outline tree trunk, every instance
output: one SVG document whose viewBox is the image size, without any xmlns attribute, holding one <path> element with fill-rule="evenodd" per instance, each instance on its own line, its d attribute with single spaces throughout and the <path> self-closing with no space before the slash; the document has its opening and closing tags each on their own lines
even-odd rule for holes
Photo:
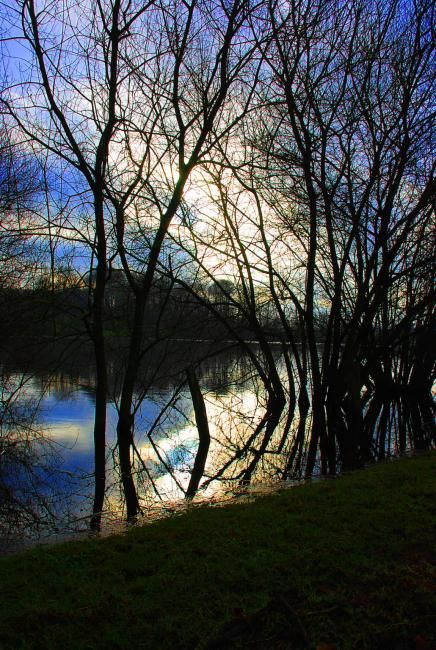
<svg viewBox="0 0 436 650">
<path fill-rule="evenodd" d="M 144 301 L 139 294 L 135 300 L 134 321 L 130 339 L 127 365 L 124 377 L 117 428 L 117 438 L 119 455 L 120 469 L 128 520 L 134 519 L 139 512 L 140 508 L 132 472 L 131 452 L 133 440 L 134 417 L 132 410 L 134 388 L 140 363 L 142 334 L 144 322 Z"/>
<path fill-rule="evenodd" d="M 198 381 L 193 368 L 191 367 L 186 370 L 192 400 L 199 437 L 199 444 L 188 488 L 186 492 L 186 498 L 191 499 L 195 496 L 204 471 L 210 444 L 210 434 L 208 424 L 207 414 L 203 396 L 200 389 Z"/>
<path fill-rule="evenodd" d="M 96 382 L 94 428 L 94 464 L 95 486 L 93 512 L 91 523 L 91 528 L 99 530 L 101 526 L 101 514 L 103 509 L 106 480 L 105 466 L 106 458 L 106 423 L 107 391 L 108 385 L 103 316 L 104 304 L 104 295 L 106 279 L 106 263 L 99 262 L 96 274 L 96 285 L 94 289 L 94 294 L 92 336 L 93 341 L 96 367 Z"/>
</svg>

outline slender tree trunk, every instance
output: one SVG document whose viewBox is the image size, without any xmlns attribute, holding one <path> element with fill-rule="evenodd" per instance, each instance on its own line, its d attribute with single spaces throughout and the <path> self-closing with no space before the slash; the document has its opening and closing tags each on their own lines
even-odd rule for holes
<svg viewBox="0 0 436 650">
<path fill-rule="evenodd" d="M 186 492 L 186 498 L 191 499 L 195 496 L 204 471 L 210 444 L 210 435 L 206 409 L 204 399 L 200 389 L 197 377 L 192 367 L 187 369 L 187 375 L 195 416 L 199 437 L 199 444 L 192 471 L 188 488 Z"/>
<path fill-rule="evenodd" d="M 117 428 L 117 437 L 122 485 L 126 502 L 127 518 L 132 520 L 139 512 L 140 508 L 132 472 L 132 465 L 131 456 L 133 437 L 134 417 L 132 409 L 135 384 L 140 364 L 142 335 L 144 323 L 144 315 L 145 301 L 141 295 L 137 295 L 135 301 L 134 319 L 129 346 L 129 352 L 122 390 Z"/>
<path fill-rule="evenodd" d="M 96 367 L 96 380 L 94 434 L 95 486 L 95 494 L 91 527 L 98 530 L 101 525 L 101 514 L 103 509 L 106 480 L 105 462 L 106 454 L 106 416 L 108 387 L 106 349 L 104 327 L 104 305 L 107 276 L 107 251 L 102 178 L 100 177 L 94 188 L 94 208 L 96 232 L 97 254 L 97 265 L 95 277 L 95 284 L 92 294 L 92 317 L 91 336 L 93 341 Z M 90 282 L 94 281 L 91 275 Z"/>
<path fill-rule="evenodd" d="M 97 377 L 95 399 L 94 434 L 94 462 L 95 484 L 93 511 L 93 515 L 91 521 L 91 527 L 98 530 L 101 526 L 101 515 L 104 505 L 104 501 L 106 478 L 106 418 L 107 396 L 107 372 L 104 339 L 100 334 L 94 340 L 94 345 L 96 365 L 96 373 Z"/>
<path fill-rule="evenodd" d="M 106 480 L 106 416 L 108 384 L 103 315 L 104 309 L 104 295 L 106 279 L 106 263 L 100 261 L 97 266 L 96 283 L 94 294 L 92 335 L 94 347 L 96 370 L 96 382 L 94 428 L 94 460 L 95 488 L 93 510 L 93 515 L 91 521 L 91 528 L 98 530 L 101 526 L 101 514 L 103 509 Z"/>
<path fill-rule="evenodd" d="M 309 412 L 310 404 L 305 381 L 301 381 L 298 402 L 299 423 L 296 435 L 290 454 L 283 472 L 282 478 L 285 480 L 294 477 L 296 474 L 299 478 L 301 471 L 301 461 L 303 454 L 304 446 L 306 435 L 307 417 Z"/>
</svg>

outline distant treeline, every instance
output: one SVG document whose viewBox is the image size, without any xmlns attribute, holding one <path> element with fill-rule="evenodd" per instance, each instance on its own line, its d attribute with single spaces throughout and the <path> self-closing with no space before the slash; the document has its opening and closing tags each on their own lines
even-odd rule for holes
<svg viewBox="0 0 436 650">
<path fill-rule="evenodd" d="M 229 338 L 229 328 L 237 333 L 241 338 L 249 340 L 254 338 L 253 326 L 234 301 L 229 301 L 213 284 L 208 287 L 185 287 L 163 279 L 155 281 L 147 303 L 148 317 L 144 325 L 143 338 L 201 340 L 220 342 Z M 49 287 L 49 281 L 33 288 L 8 287 L 0 290 L 0 307 L 3 313 L 0 328 L 3 340 L 19 337 L 39 338 L 44 337 L 86 337 L 92 314 L 92 283 L 85 284 L 82 279 L 75 281 L 70 277 L 68 286 Z M 134 310 L 134 296 L 121 270 L 115 269 L 111 272 L 106 286 L 104 308 L 105 334 L 121 337 L 129 333 Z M 284 331 L 279 317 L 265 305 L 260 315 L 260 322 L 267 338 L 279 341 L 283 339 Z M 320 310 L 316 323 L 318 338 L 322 340 L 325 323 L 324 313 Z M 289 321 L 297 337 L 299 326 L 298 317 Z M 229 281 L 225 281 L 225 290 L 235 293 L 235 288 Z"/>
</svg>

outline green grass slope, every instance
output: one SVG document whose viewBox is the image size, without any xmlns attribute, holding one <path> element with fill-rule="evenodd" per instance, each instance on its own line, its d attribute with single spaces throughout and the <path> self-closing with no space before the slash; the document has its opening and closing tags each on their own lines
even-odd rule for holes
<svg viewBox="0 0 436 650">
<path fill-rule="evenodd" d="M 219 508 L 196 508 L 183 515 L 131 530 L 125 535 L 40 548 L 0 560 L 0 648 L 45 649 L 127 649 L 205 648 L 211 649 L 256 648 L 355 648 L 404 650 L 408 648 L 434 648 L 436 640 L 435 551 L 436 531 L 435 518 L 436 456 L 435 452 L 380 465 L 333 480 L 319 481 L 263 497 L 251 503 L 234 504 Z"/>
</svg>

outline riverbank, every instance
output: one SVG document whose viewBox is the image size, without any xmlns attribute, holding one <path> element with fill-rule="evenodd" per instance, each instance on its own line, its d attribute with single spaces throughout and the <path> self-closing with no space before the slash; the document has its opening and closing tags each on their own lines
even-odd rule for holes
<svg viewBox="0 0 436 650">
<path fill-rule="evenodd" d="M 256 501 L 217 508 L 197 508 L 188 513 L 134 529 L 125 535 L 40 548 L 18 555 L 0 559 L 0 648 L 88 649 L 245 648 L 345 648 L 379 649 L 434 648 L 436 643 L 436 556 L 435 494 L 436 490 L 436 452 L 382 464 L 333 480 L 315 482 L 260 498 Z"/>
</svg>

